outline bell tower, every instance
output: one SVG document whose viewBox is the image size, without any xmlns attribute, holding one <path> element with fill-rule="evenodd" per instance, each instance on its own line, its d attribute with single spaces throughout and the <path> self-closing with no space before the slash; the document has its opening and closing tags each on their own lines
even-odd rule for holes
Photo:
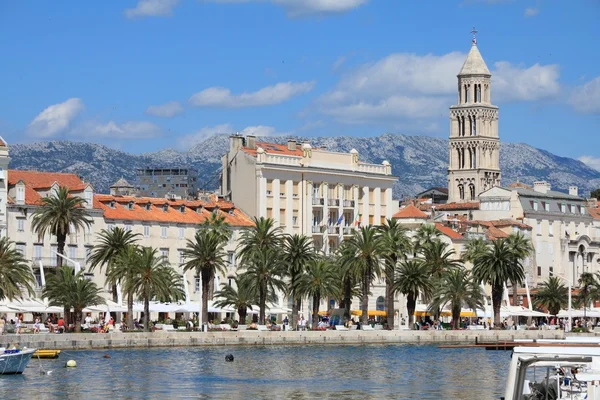
<svg viewBox="0 0 600 400">
<path fill-rule="evenodd" d="M 477 31 L 473 29 L 472 45 L 467 57 L 458 75 L 458 103 L 450 108 L 449 166 L 448 171 L 448 187 L 449 195 L 448 202 L 460 202 L 475 201 L 480 193 L 490 188 L 500 184 L 498 119 L 498 107 L 491 104 L 491 74 L 478 50 L 476 36 Z"/>
</svg>

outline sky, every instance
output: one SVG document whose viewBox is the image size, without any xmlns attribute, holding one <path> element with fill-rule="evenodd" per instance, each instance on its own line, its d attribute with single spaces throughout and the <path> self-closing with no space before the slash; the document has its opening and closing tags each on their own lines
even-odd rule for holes
<svg viewBox="0 0 600 400">
<path fill-rule="evenodd" d="M 135 154 L 167 148 L 185 150 L 217 133 L 314 136 L 376 136 L 386 132 L 437 137 L 449 136 L 449 107 L 457 102 L 457 75 L 471 46 L 473 26 L 477 31 L 477 44 L 492 74 L 492 103 L 500 107 L 499 135 L 502 141 L 526 143 L 559 155 L 577 158 L 600 170 L 600 2 L 596 0 L 444 0 L 434 1 L 358 0 L 196 0 L 46 1 L 0 1 L 0 134 L 9 144 L 62 139 L 95 142 Z"/>
</svg>

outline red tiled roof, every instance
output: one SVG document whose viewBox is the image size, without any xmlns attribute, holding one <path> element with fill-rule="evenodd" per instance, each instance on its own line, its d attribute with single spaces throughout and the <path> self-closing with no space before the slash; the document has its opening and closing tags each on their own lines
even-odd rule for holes
<svg viewBox="0 0 600 400">
<path fill-rule="evenodd" d="M 19 181 L 23 181 L 25 185 L 25 203 L 29 205 L 38 204 L 41 197 L 37 190 L 48 190 L 55 182 L 59 185 L 68 187 L 70 191 L 78 192 L 84 190 L 88 185 L 81 180 L 76 174 L 17 170 L 8 170 L 8 187 L 16 185 Z"/>
<path fill-rule="evenodd" d="M 597 208 L 587 207 L 588 213 L 595 219 L 600 219 L 600 208 L 596 207 Z"/>
<path fill-rule="evenodd" d="M 426 214 L 420 210 L 412 204 L 411 204 L 401 209 L 395 214 L 391 218 L 398 219 L 411 219 L 409 218 L 418 219 L 424 219 L 428 218 L 427 214 Z"/>
<path fill-rule="evenodd" d="M 497 220 L 486 221 L 480 220 L 464 221 L 471 225 L 480 225 L 488 227 L 505 227 L 509 226 L 513 227 L 515 226 L 524 229 L 531 230 L 532 228 L 531 226 L 527 225 L 515 220 L 509 219 L 501 219 Z"/>
<path fill-rule="evenodd" d="M 463 236 L 449 227 L 440 223 L 436 223 L 435 225 L 438 230 L 443 234 L 449 237 L 453 240 L 458 240 L 463 239 Z"/>
<path fill-rule="evenodd" d="M 509 234 L 503 231 L 496 227 L 492 226 L 488 228 L 487 227 L 487 232 L 486 232 L 489 239 L 493 240 L 501 238 L 505 238 L 509 236 Z"/>
<path fill-rule="evenodd" d="M 199 224 L 210 218 L 212 212 L 218 209 L 220 214 L 225 217 L 225 222 L 236 227 L 253 225 L 252 219 L 238 209 L 230 202 L 216 199 L 216 196 L 211 196 L 211 201 L 191 200 L 176 200 L 172 201 L 164 198 L 155 198 L 96 194 L 94 198 L 94 207 L 103 210 L 105 219 L 139 221 L 192 224 Z M 111 201 L 115 201 L 114 208 L 110 206 Z M 128 209 L 131 202 L 133 209 Z M 167 211 L 162 210 L 167 204 Z M 183 205 L 185 212 L 180 212 Z M 149 203 L 151 208 L 146 209 Z"/>
<path fill-rule="evenodd" d="M 435 209 L 439 211 L 439 210 L 443 211 L 456 210 L 474 210 L 479 209 L 479 202 L 469 202 L 457 203 L 453 202 L 455 203 L 450 203 L 438 205 L 436 205 Z"/>
<path fill-rule="evenodd" d="M 526 189 L 533 190 L 531 186 L 527 185 L 517 181 L 518 182 L 511 183 L 513 184 L 508 185 L 508 188 L 522 188 Z"/>
<path fill-rule="evenodd" d="M 264 149 L 266 153 L 271 154 L 289 155 L 298 156 L 302 156 L 303 154 L 301 148 L 302 144 L 296 144 L 296 150 L 289 150 L 287 144 L 277 144 L 265 142 L 256 142 L 256 147 L 254 150 L 243 146 L 242 150 L 251 156 L 256 157 L 257 152 L 257 148 L 260 147 Z"/>
</svg>

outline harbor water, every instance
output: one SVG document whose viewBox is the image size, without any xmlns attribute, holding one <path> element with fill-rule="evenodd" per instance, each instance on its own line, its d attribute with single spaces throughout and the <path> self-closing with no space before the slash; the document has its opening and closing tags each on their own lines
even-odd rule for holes
<svg viewBox="0 0 600 400">
<path fill-rule="evenodd" d="M 154 399 L 177 398 L 226 399 L 475 399 L 498 399 L 503 393 L 511 352 L 503 351 L 487 351 L 479 348 L 441 349 L 431 345 L 406 345 L 326 346 L 312 345 L 308 346 L 241 346 L 132 349 L 81 351 L 65 351 L 55 360 L 32 359 L 24 375 L 12 376 L 0 376 L 0 397 L 6 399 L 34 398 L 38 400 L 55 399 Z M 70 358 L 77 362 L 77 368 L 64 368 Z M 234 362 L 226 362 L 225 358 L 229 353 L 234 356 Z"/>
</svg>

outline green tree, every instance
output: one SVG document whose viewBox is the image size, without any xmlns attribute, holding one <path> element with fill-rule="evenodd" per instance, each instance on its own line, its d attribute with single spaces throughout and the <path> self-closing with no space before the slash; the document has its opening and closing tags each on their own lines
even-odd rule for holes
<svg viewBox="0 0 600 400">
<path fill-rule="evenodd" d="M 127 326 L 133 329 L 133 306 L 135 293 L 132 287 L 134 282 L 137 277 L 136 265 L 139 264 L 141 258 L 140 254 L 141 248 L 134 244 L 128 244 L 110 260 L 111 267 L 107 270 L 106 275 L 107 283 L 113 287 L 120 283 L 123 295 L 126 297 L 127 307 Z"/>
<path fill-rule="evenodd" d="M 81 323 L 83 316 L 83 309 L 90 306 L 104 304 L 105 300 L 100 295 L 102 291 L 95 283 L 85 278 L 82 270 L 74 275 L 74 268 L 67 266 L 59 267 L 56 274 L 48 276 L 47 283 L 43 290 L 43 296 L 48 299 L 50 306 L 58 306 L 69 310 L 73 308 L 75 331 L 77 333 L 81 331 Z"/>
<path fill-rule="evenodd" d="M 589 272 L 583 272 L 580 276 L 578 280 L 579 288 L 579 294 L 576 301 L 584 306 L 584 317 L 585 318 L 586 309 L 589 308 L 592 301 L 598 300 L 598 282 L 595 275 Z"/>
<path fill-rule="evenodd" d="M 534 307 L 545 307 L 551 315 L 557 315 L 561 309 L 568 307 L 568 288 L 562 283 L 558 277 L 553 276 L 548 278 L 548 280 L 544 282 L 539 286 L 534 298 L 533 303 Z"/>
<path fill-rule="evenodd" d="M 117 256 L 129 246 L 136 244 L 140 236 L 139 234 L 131 232 L 119 227 L 115 227 L 109 230 L 103 229 L 98 235 L 97 243 L 93 247 L 89 259 L 90 271 L 93 272 L 97 266 L 101 272 L 104 265 L 107 267 L 105 272 L 107 277 Z M 113 284 L 111 288 L 114 303 L 118 301 L 117 290 L 117 285 Z M 128 310 L 127 321 L 128 326 L 133 326 L 133 313 Z"/>
<path fill-rule="evenodd" d="M 302 274 L 296 282 L 296 290 L 300 295 L 312 298 L 312 325 L 313 329 L 318 326 L 318 315 L 321 299 L 328 297 L 328 296 L 335 297 L 339 295 L 339 276 L 334 265 L 327 258 L 322 258 L 312 262 L 308 265 L 304 274 Z"/>
<path fill-rule="evenodd" d="M 253 220 L 254 224 L 251 228 L 244 231 L 241 236 L 238 247 L 239 249 L 239 256 L 242 262 L 247 261 L 248 258 L 253 258 L 255 253 L 264 251 L 268 249 L 274 249 L 281 250 L 283 235 L 281 229 L 277 227 L 274 220 L 270 218 L 255 218 Z"/>
<path fill-rule="evenodd" d="M 353 237 L 348 240 L 348 245 L 354 255 L 353 264 L 353 269 L 357 275 L 356 275 L 361 284 L 362 308 L 361 323 L 368 324 L 368 297 L 373 280 L 377 277 L 381 276 L 381 269 L 379 263 L 379 258 L 383 252 L 383 243 L 380 239 L 378 229 L 370 226 L 365 226 L 354 232 Z"/>
<path fill-rule="evenodd" d="M 477 255 L 473 255 L 474 266 L 472 270 L 475 278 L 478 282 L 482 282 L 491 286 L 492 296 L 492 303 L 494 314 L 494 324 L 497 329 L 501 328 L 500 319 L 500 311 L 502 298 L 505 284 L 509 282 L 514 282 L 518 285 L 522 283 L 525 278 L 524 271 L 521 260 L 517 259 L 506 239 L 497 239 L 487 246 L 485 250 Z"/>
<path fill-rule="evenodd" d="M 401 261 L 396 271 L 396 280 L 394 283 L 394 293 L 398 292 L 404 294 L 407 299 L 407 306 L 409 325 L 411 329 L 414 329 L 414 317 L 416 302 L 421 294 L 426 300 L 431 297 L 434 287 L 430 278 L 429 270 L 422 260 L 414 257 L 413 259 Z"/>
<path fill-rule="evenodd" d="M 441 233 L 434 224 L 428 224 L 423 224 L 418 227 L 413 238 L 413 249 L 415 254 L 423 251 L 424 248 L 428 246 L 433 242 L 440 239 Z"/>
<path fill-rule="evenodd" d="M 85 207 L 86 201 L 82 198 L 75 196 L 70 196 L 68 187 L 60 186 L 56 192 L 49 196 L 41 198 L 40 203 L 42 204 L 33 212 L 32 223 L 32 230 L 37 233 L 38 237 L 42 238 L 48 233 L 57 237 L 57 252 L 63 256 L 67 236 L 71 233 L 71 229 L 78 230 L 91 226 L 92 222 L 88 211 Z M 63 258 L 57 255 L 57 267 L 63 266 Z"/>
<path fill-rule="evenodd" d="M 411 252 L 412 244 L 410 239 L 407 234 L 408 230 L 394 219 L 387 219 L 383 225 L 379 227 L 380 233 L 380 239 L 382 243 L 382 255 L 384 262 L 384 273 L 386 281 L 386 291 L 385 300 L 387 317 L 387 323 L 390 328 L 394 328 L 394 316 L 395 312 L 394 305 L 394 295 L 393 286 L 395 279 L 395 270 L 399 260 L 406 259 L 406 255 Z"/>
<path fill-rule="evenodd" d="M 239 321 L 240 324 L 246 324 L 247 314 L 248 309 L 253 310 L 253 306 L 259 303 L 258 294 L 256 289 L 249 280 L 234 278 L 236 283 L 236 288 L 227 284 L 222 284 L 222 289 L 218 291 L 213 295 L 218 299 L 215 303 L 215 307 L 228 307 L 230 306 L 236 309 L 239 315 L 240 320 Z"/>
<path fill-rule="evenodd" d="M 293 234 L 295 235 L 285 235 L 283 243 L 283 259 L 287 267 L 287 275 L 290 280 L 289 291 L 293 299 L 291 327 L 297 327 L 298 313 L 301 307 L 302 298 L 297 292 L 296 287 L 296 283 L 306 270 L 307 266 L 316 259 L 316 253 L 314 250 L 311 238 L 303 235 Z"/>
<path fill-rule="evenodd" d="M 521 233 L 517 232 L 510 235 L 506 240 L 512 254 L 515 263 L 525 259 L 530 255 L 533 250 L 533 247 L 529 238 L 527 238 Z M 512 289 L 513 293 L 513 305 L 517 305 L 518 301 L 518 292 L 517 288 L 520 283 L 516 282 L 511 282 Z"/>
<path fill-rule="evenodd" d="M 159 255 L 157 249 L 149 247 L 141 247 L 139 254 L 139 258 L 134 265 L 134 277 L 128 290 L 132 290 L 136 295 L 143 300 L 144 306 L 144 330 L 149 331 L 150 314 L 149 307 L 150 300 L 155 298 L 160 301 L 177 301 L 184 298 L 182 277 L 174 271 L 170 266 L 166 258 Z"/>
<path fill-rule="evenodd" d="M 218 230 L 214 229 L 202 229 L 197 231 L 193 240 L 188 239 L 186 248 L 183 251 L 183 255 L 186 261 L 183 267 L 185 272 L 192 270 L 201 278 L 202 292 L 202 323 L 208 323 L 208 306 L 209 294 L 214 277 L 219 273 L 225 274 L 226 270 L 226 257 L 225 246 L 227 243 L 227 237 L 220 234 Z"/>
<path fill-rule="evenodd" d="M 34 292 L 35 279 L 26 259 L 19 251 L 15 249 L 14 244 L 5 236 L 0 239 L 0 300 L 7 299 L 11 301 L 15 299 L 20 299 L 23 295 L 23 290 L 27 292 L 31 296 Z"/>
<path fill-rule="evenodd" d="M 246 280 L 255 287 L 258 293 L 259 303 L 259 318 L 260 324 L 265 324 L 265 315 L 267 300 L 270 298 L 276 298 L 278 292 L 283 292 L 286 287 L 283 277 L 286 271 L 286 266 L 281 257 L 281 251 L 276 248 L 267 248 L 259 252 L 248 253 L 251 254 L 243 259 L 241 279 Z"/>
<path fill-rule="evenodd" d="M 600 188 L 599 188 L 597 189 L 596 189 L 590 193 L 590 197 L 593 198 L 597 198 L 595 199 L 600 200 Z"/>
<path fill-rule="evenodd" d="M 442 309 L 449 304 L 452 315 L 452 325 L 454 329 L 459 329 L 460 315 L 463 305 L 466 305 L 474 311 L 483 308 L 483 296 L 482 291 L 478 283 L 473 278 L 470 271 L 463 269 L 452 269 L 447 271 L 437 283 L 433 297 L 428 309 L 436 311 Z"/>
<path fill-rule="evenodd" d="M 340 308 L 344 308 L 344 317 L 345 321 L 350 320 L 351 315 L 351 301 L 354 296 L 359 296 L 360 288 L 358 288 L 359 279 L 355 268 L 354 255 L 355 253 L 353 247 L 349 246 L 349 242 L 343 240 L 334 257 L 334 264 L 337 269 L 341 279 L 340 300 L 339 298 Z"/>
</svg>

